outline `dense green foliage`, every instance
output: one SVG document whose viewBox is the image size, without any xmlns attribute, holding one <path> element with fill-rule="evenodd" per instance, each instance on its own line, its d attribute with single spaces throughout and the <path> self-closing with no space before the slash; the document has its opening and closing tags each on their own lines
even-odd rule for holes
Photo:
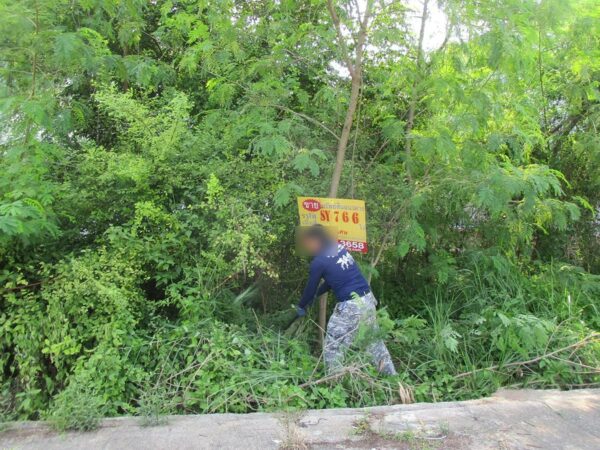
<svg viewBox="0 0 600 450">
<path fill-rule="evenodd" d="M 413 390 L 418 401 L 476 397 L 508 384 L 566 388 L 599 384 L 600 344 L 593 333 L 600 330 L 600 134 L 600 4 L 595 0 L 428 0 L 447 18 L 447 36 L 435 49 L 424 45 L 411 22 L 422 13 L 419 2 L 372 1 L 360 90 L 338 195 L 367 200 L 370 254 L 358 258 L 384 308 L 381 319 L 400 377 L 378 380 L 356 352 L 353 371 L 333 385 L 317 381 L 323 376 L 315 326 L 307 321 L 293 338 L 277 332 L 300 294 L 308 262 L 294 254 L 295 195 L 327 196 L 350 93 L 350 79 L 342 67 L 360 32 L 355 1 L 335 3 L 346 44 L 342 46 L 326 2 L 315 0 L 159 0 L 0 0 L 0 414 L 10 418 L 52 417 L 60 427 L 91 428 L 102 415 L 133 414 L 157 417 L 166 412 L 241 412 L 288 407 L 358 406 L 399 401 L 400 391 Z"/>
</svg>

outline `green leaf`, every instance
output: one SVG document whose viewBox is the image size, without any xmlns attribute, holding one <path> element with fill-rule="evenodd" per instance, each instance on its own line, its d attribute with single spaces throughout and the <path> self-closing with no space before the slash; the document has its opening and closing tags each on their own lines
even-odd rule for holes
<svg viewBox="0 0 600 450">
<path fill-rule="evenodd" d="M 293 167 L 299 172 L 309 169 L 312 176 L 319 176 L 319 167 L 316 161 L 311 157 L 311 153 L 304 150 L 297 154 L 292 163 Z"/>
<path fill-rule="evenodd" d="M 290 202 L 294 194 L 299 194 L 302 192 L 302 188 L 295 183 L 291 182 L 282 186 L 275 192 L 274 199 L 274 203 L 277 208 L 287 206 Z"/>
<path fill-rule="evenodd" d="M 410 245 L 407 241 L 403 241 L 398 244 L 397 250 L 397 254 L 399 258 L 403 258 L 406 256 L 410 249 Z"/>
</svg>

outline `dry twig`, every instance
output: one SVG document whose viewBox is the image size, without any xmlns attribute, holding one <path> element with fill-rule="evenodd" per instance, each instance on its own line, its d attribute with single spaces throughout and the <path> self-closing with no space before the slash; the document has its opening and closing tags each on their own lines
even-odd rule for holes
<svg viewBox="0 0 600 450">
<path fill-rule="evenodd" d="M 592 333 L 585 338 L 577 342 L 548 353 L 543 354 L 531 359 L 524 361 L 519 361 L 506 364 L 500 364 L 492 366 L 458 374 L 453 378 L 462 378 L 480 372 L 494 370 L 501 368 L 515 367 L 524 366 L 538 362 L 546 358 L 550 358 L 557 354 L 567 350 L 576 350 L 591 343 L 600 342 L 600 333 Z"/>
</svg>

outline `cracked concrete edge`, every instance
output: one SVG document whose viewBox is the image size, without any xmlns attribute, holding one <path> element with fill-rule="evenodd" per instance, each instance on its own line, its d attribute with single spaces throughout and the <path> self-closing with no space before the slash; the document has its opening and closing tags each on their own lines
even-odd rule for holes
<svg viewBox="0 0 600 450">
<path fill-rule="evenodd" d="M 587 390 L 574 391 L 501 390 L 489 398 L 459 402 L 423 403 L 352 409 L 347 408 L 303 411 L 293 418 L 295 439 L 315 448 L 329 448 L 340 445 L 344 448 L 361 448 L 359 444 L 363 438 L 354 433 L 356 422 L 368 416 L 380 433 L 421 432 L 434 429 L 444 422 L 455 435 L 479 437 L 467 445 L 465 441 L 458 447 L 446 443 L 444 448 L 470 448 L 485 449 L 506 446 L 510 448 L 551 448 L 600 448 L 600 436 L 594 431 L 600 421 L 600 390 Z M 132 417 L 105 419 L 97 431 L 86 433 L 67 433 L 60 435 L 41 422 L 18 423 L 0 435 L 0 448 L 46 449 L 63 448 L 80 448 L 84 442 L 87 448 L 232 448 L 279 448 L 287 438 L 285 426 L 286 415 L 291 413 L 275 413 L 231 414 L 218 414 L 195 416 L 171 416 L 167 425 L 148 428 L 140 427 L 138 418 Z M 562 447 L 552 446 L 557 442 L 564 442 Z"/>
<path fill-rule="evenodd" d="M 600 422 L 600 390 L 588 390 L 564 392 L 556 391 L 501 391 L 491 398 L 469 401 L 368 408 L 361 409 L 362 415 L 356 410 L 310 412 L 306 420 L 331 416 L 335 423 L 311 425 L 311 435 L 320 437 L 320 443 L 335 444 L 342 436 L 338 433 L 328 434 L 328 430 L 348 428 L 348 420 L 356 422 L 368 416 L 372 427 L 376 425 L 380 434 L 394 434 L 410 432 L 422 435 L 440 428 L 442 424 L 456 436 L 474 436 L 475 440 L 469 444 L 462 442 L 458 448 L 555 448 L 600 449 L 600 431 L 596 431 Z M 456 448 L 446 442 L 444 448 Z M 347 441 L 357 440 L 349 436 Z"/>
</svg>

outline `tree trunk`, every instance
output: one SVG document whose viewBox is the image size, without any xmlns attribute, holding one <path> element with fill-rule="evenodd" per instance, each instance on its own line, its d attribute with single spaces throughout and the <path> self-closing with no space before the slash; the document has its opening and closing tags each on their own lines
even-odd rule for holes
<svg viewBox="0 0 600 450">
<path fill-rule="evenodd" d="M 332 19 L 343 55 L 342 55 L 351 77 L 351 88 L 349 104 L 347 110 L 341 135 L 338 141 L 336 156 L 336 161 L 333 172 L 328 197 L 333 199 L 337 196 L 345 159 L 347 147 L 358 102 L 362 79 L 362 58 L 370 16 L 373 4 L 373 0 L 367 0 L 365 11 L 362 18 L 358 17 L 360 26 L 356 42 L 356 47 L 353 63 L 348 52 L 344 37 L 341 30 L 341 25 L 332 0 L 328 0 L 327 7 Z M 324 342 L 324 338 L 326 323 L 327 294 L 323 294 L 319 299 L 319 335 L 321 346 Z"/>
<path fill-rule="evenodd" d="M 332 198 L 336 197 L 338 191 L 348 143 L 357 106 L 361 84 L 361 74 L 359 69 L 352 78 L 350 100 L 343 127 L 338 144 L 336 156 L 336 162 L 333 173 L 328 197 Z"/>
</svg>

